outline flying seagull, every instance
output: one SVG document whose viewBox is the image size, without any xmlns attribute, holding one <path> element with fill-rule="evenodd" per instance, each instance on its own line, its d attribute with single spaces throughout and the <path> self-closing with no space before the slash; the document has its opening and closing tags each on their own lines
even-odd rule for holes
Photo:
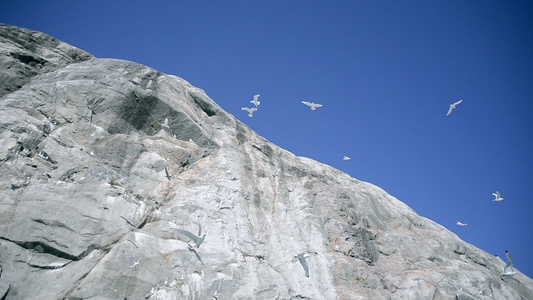
<svg viewBox="0 0 533 300">
<path fill-rule="evenodd" d="M 498 202 L 504 200 L 504 198 L 502 198 L 500 193 L 501 192 L 497 191 L 494 193 L 491 194 L 495 196 L 495 198 L 496 199 L 492 200 Z"/>
<path fill-rule="evenodd" d="M 309 277 L 309 270 L 308 265 L 305 258 L 308 257 L 309 257 L 309 255 L 302 253 L 301 253 L 294 257 L 297 258 L 299 260 L 303 268 L 304 268 L 306 278 L 307 277 Z"/>
<path fill-rule="evenodd" d="M 132 268 L 139 264 L 141 258 L 140 257 L 138 261 L 135 261 L 134 257 L 126 251 L 123 251 L 124 255 L 128 256 L 127 257 L 130 261 L 131 265 L 128 267 Z"/>
<path fill-rule="evenodd" d="M 469 225 L 465 223 L 461 223 L 460 221 L 457 221 L 456 225 L 462 226 L 466 226 Z"/>
<path fill-rule="evenodd" d="M 455 109 L 457 105 L 461 103 L 463 101 L 462 99 L 452 104 L 450 104 L 450 106 L 449 110 L 447 114 L 447 116 L 449 116 L 453 110 L 454 109 Z"/>
<path fill-rule="evenodd" d="M 203 242 L 206 236 L 207 232 L 204 232 L 202 235 L 200 231 L 198 236 L 188 231 L 179 229 L 173 229 L 176 233 L 184 235 L 188 237 L 193 241 L 195 242 L 196 248 L 199 248 L 200 246 Z M 200 230 L 201 232 L 201 228 L 200 226 Z"/>
<path fill-rule="evenodd" d="M 323 106 L 320 104 L 319 104 L 312 102 L 302 101 L 302 103 L 306 105 L 311 107 L 311 110 L 316 110 L 316 108 L 321 107 Z"/>
<path fill-rule="evenodd" d="M 351 160 L 351 158 L 347 156 L 345 156 L 344 155 L 343 160 L 348 161 L 346 160 Z"/>
<path fill-rule="evenodd" d="M 253 117 L 253 113 L 258 110 L 256 109 L 258 108 L 253 107 L 255 108 L 242 107 L 241 110 L 246 111 L 248 112 L 248 116 L 251 117 Z"/>
<path fill-rule="evenodd" d="M 255 105 L 255 107 L 256 107 L 260 105 L 260 101 L 258 99 L 260 95 L 258 94 L 256 95 L 254 95 L 254 99 L 251 101 L 249 101 Z"/>
<path fill-rule="evenodd" d="M 171 176 L 170 176 L 167 168 L 165 165 L 164 169 L 165 171 L 165 175 L 168 180 L 171 180 Z"/>
<path fill-rule="evenodd" d="M 512 276 L 516 273 L 513 268 L 514 263 L 509 251 L 506 250 L 506 254 L 508 261 L 505 267 L 504 268 L 504 272 L 500 275 L 505 276 Z"/>
<path fill-rule="evenodd" d="M 168 123 L 168 118 L 164 118 L 166 119 L 164 120 L 163 124 L 161 124 L 162 127 L 169 128 Z"/>
</svg>

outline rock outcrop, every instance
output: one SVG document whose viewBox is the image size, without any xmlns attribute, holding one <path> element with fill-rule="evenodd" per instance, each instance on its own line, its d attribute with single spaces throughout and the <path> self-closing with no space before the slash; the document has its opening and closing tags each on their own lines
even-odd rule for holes
<svg viewBox="0 0 533 300">
<path fill-rule="evenodd" d="M 504 263 L 499 259 L 463 241 L 443 227 L 423 217 L 375 185 L 357 180 L 338 170 L 310 159 L 296 156 L 267 141 L 222 109 L 201 90 L 175 76 L 167 75 L 137 63 L 114 59 L 100 59 L 44 34 L 8 25 L 0 25 L 0 198 L 0 299 L 533 299 L 533 280 L 519 272 L 513 276 L 501 276 Z M 186 230 L 198 236 L 206 234 L 200 246 L 176 229 Z M 308 278 L 304 269 L 304 261 L 308 268 Z"/>
</svg>

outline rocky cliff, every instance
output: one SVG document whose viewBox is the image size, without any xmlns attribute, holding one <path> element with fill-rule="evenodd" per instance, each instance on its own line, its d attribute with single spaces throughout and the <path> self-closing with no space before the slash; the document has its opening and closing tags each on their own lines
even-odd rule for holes
<svg viewBox="0 0 533 300">
<path fill-rule="evenodd" d="M 338 170 L 310 159 L 296 156 L 268 142 L 222 109 L 201 90 L 175 76 L 167 75 L 137 63 L 113 59 L 100 59 L 42 33 L 12 26 L 0 25 L 0 292 L 0 299 L 519 299 L 533 299 L 533 280 L 519 272 L 512 276 L 502 276 L 503 261 L 463 241 L 443 227 L 421 216 L 377 186 L 357 180 Z"/>
</svg>

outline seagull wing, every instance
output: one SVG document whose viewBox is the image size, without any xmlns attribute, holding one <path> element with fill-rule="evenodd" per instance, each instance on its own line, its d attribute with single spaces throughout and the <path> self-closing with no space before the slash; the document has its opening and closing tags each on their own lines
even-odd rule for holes
<svg viewBox="0 0 533 300">
<path fill-rule="evenodd" d="M 509 252 L 510 251 L 506 251 L 506 255 L 508 259 L 508 261 L 505 267 L 504 272 L 508 272 L 511 271 L 514 265 L 513 259 L 512 258 Z"/>
<path fill-rule="evenodd" d="M 195 254 L 202 264 L 203 266 L 204 264 L 201 258 L 196 250 L 192 245 L 188 244 L 187 244 L 190 251 L 194 252 Z"/>
<path fill-rule="evenodd" d="M 309 266 L 307 265 L 307 261 L 305 259 L 305 255 L 302 253 L 299 254 L 295 256 L 300 262 L 300 263 L 304 269 L 305 275 L 305 277 L 309 277 Z"/>
<path fill-rule="evenodd" d="M 450 107 L 447 113 L 447 116 L 449 116 L 453 110 L 454 108 L 453 104 L 452 106 L 451 104 Z"/>
<path fill-rule="evenodd" d="M 177 229 L 173 229 L 176 233 L 184 235 L 188 237 L 196 243 L 199 239 L 199 237 L 190 232 L 186 231 L 187 230 Z"/>
<path fill-rule="evenodd" d="M 307 277 L 309 277 L 309 270 L 308 265 L 303 254 L 298 254 L 297 257 L 299 260 L 301 264 L 304 269 L 305 275 Z"/>
<path fill-rule="evenodd" d="M 312 103 L 314 107 L 322 107 L 323 105 L 316 103 Z"/>
<path fill-rule="evenodd" d="M 455 106 L 461 103 L 463 100 L 462 99 L 458 101 L 453 104 L 453 106 Z"/>
<path fill-rule="evenodd" d="M 249 112 L 249 113 L 252 112 L 252 109 L 247 107 L 242 107 L 241 110 Z"/>
<path fill-rule="evenodd" d="M 308 106 L 312 106 L 311 107 L 313 106 L 312 103 L 306 101 L 302 101 L 302 103 Z"/>
<path fill-rule="evenodd" d="M 199 231 L 198 232 L 198 236 L 201 237 L 202 235 L 202 226 L 201 222 L 198 222 Z"/>
</svg>

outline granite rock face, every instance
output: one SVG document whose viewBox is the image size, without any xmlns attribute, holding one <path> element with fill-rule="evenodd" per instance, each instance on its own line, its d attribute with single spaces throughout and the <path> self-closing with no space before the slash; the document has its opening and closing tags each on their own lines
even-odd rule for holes
<svg viewBox="0 0 533 300">
<path fill-rule="evenodd" d="M 296 156 L 267 141 L 223 110 L 201 90 L 181 79 L 132 62 L 113 59 L 99 59 L 44 34 L 12 26 L 0 26 L 0 299 L 533 299 L 533 280 L 519 272 L 514 277 L 502 277 L 503 261 L 463 241 L 443 227 L 423 217 L 375 185 L 357 180 L 338 170 L 310 159 Z M 196 235 L 206 234 L 204 241 L 198 248 L 190 238 L 173 229 L 186 230 Z M 297 254 L 307 254 L 308 278 Z"/>
</svg>

